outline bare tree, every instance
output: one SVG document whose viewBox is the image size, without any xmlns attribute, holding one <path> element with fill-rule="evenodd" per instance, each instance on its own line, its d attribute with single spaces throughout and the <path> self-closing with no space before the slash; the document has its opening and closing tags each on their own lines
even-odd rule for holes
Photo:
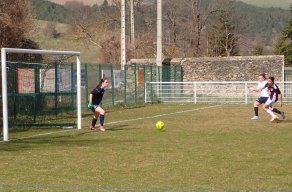
<svg viewBox="0 0 292 192">
<path fill-rule="evenodd" d="M 164 20 L 166 21 L 165 28 L 164 30 L 166 35 L 165 40 L 164 47 L 164 55 L 168 57 L 175 57 L 179 49 L 178 43 L 179 33 L 179 24 L 180 18 L 179 13 L 181 10 L 181 5 L 180 7 L 181 2 L 173 0 L 170 0 L 165 2 L 163 6 L 165 18 Z"/>
<path fill-rule="evenodd" d="M 1 0 L 0 3 L 0 46 L 3 47 L 21 47 L 23 40 L 29 36 L 30 32 L 32 32 L 34 28 L 34 22 L 30 4 L 30 1 L 26 0 Z"/>
<path fill-rule="evenodd" d="M 218 19 L 213 21 L 213 23 L 209 28 L 208 33 L 209 53 L 207 53 L 211 56 L 228 56 L 226 57 L 237 55 L 239 51 L 238 46 L 238 41 L 239 37 L 235 33 L 235 28 L 232 24 L 231 20 L 232 16 L 233 3 L 231 1 L 227 0 L 226 0 L 224 4 L 223 3 L 224 7 L 221 7 L 221 9 L 216 16 Z"/>
<path fill-rule="evenodd" d="M 195 50 L 193 54 L 193 56 L 201 56 L 202 54 L 201 44 L 202 32 L 205 27 L 208 20 L 215 12 L 220 11 L 219 4 L 220 6 L 220 0 L 214 0 L 209 3 L 205 9 L 202 5 L 202 1 L 200 0 L 190 0 L 190 4 L 192 16 L 192 23 L 193 29 L 195 33 L 195 40 L 194 44 L 195 46 Z"/>
<path fill-rule="evenodd" d="M 119 25 L 118 19 L 118 12 L 117 8 L 113 6 L 109 6 L 107 11 L 105 10 L 101 11 L 88 6 L 72 6 L 72 2 L 70 7 L 74 9 L 72 17 L 70 22 L 72 30 L 73 35 L 76 40 L 81 40 L 99 47 L 103 55 L 103 59 L 102 62 L 111 63 L 118 63 L 119 57 L 119 52 L 120 42 L 118 37 L 118 33 L 117 29 Z"/>
<path fill-rule="evenodd" d="M 156 8 L 155 4 L 151 3 L 143 3 L 143 0 L 136 0 L 134 1 L 135 11 L 135 18 L 143 18 L 139 22 L 135 22 L 135 41 L 134 46 L 127 46 L 127 56 L 129 59 L 132 58 L 151 58 L 155 57 L 156 51 L 156 35 L 155 37 L 156 31 L 156 14 L 152 14 L 156 12 Z"/>
</svg>

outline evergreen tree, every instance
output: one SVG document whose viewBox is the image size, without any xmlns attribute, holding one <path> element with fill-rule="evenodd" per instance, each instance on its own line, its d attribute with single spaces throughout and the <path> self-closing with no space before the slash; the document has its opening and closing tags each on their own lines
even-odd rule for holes
<svg viewBox="0 0 292 192">
<path fill-rule="evenodd" d="M 283 30 L 281 36 L 278 41 L 275 48 L 275 53 L 278 54 L 283 54 L 285 58 L 285 65 L 288 66 L 292 66 L 292 5 L 291 3 L 290 9 L 291 17 L 289 20 L 288 26 Z"/>
<path fill-rule="evenodd" d="M 253 55 L 263 55 L 263 49 L 264 49 L 263 45 L 261 41 L 257 40 L 255 46 L 253 50 Z"/>
<path fill-rule="evenodd" d="M 108 7 L 109 5 L 108 1 L 106 0 L 104 0 L 102 5 L 100 6 L 104 7 Z"/>
<path fill-rule="evenodd" d="M 102 11 L 107 11 L 109 8 L 110 7 L 108 1 L 106 0 L 104 0 L 102 4 L 100 5 L 99 10 Z"/>
</svg>

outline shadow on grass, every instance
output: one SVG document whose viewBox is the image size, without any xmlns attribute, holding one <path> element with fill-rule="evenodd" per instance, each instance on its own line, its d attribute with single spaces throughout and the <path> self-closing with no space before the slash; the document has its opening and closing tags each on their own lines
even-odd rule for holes
<svg viewBox="0 0 292 192">
<path fill-rule="evenodd" d="M 282 120 L 281 123 L 292 123 L 292 120 Z"/>
<path fill-rule="evenodd" d="M 291 124 L 292 122 L 292 120 L 279 120 L 281 119 L 278 120 L 270 123 L 276 123 L 287 124 Z"/>
<path fill-rule="evenodd" d="M 132 128 L 134 127 L 130 128 L 127 126 L 129 125 L 115 125 L 113 126 L 107 126 L 110 127 L 105 129 L 108 131 L 118 131 L 125 130 L 134 129 L 138 129 L 136 128 Z M 128 127 L 128 128 L 124 128 L 127 127 Z"/>
<path fill-rule="evenodd" d="M 107 132 L 118 131 L 137 129 L 133 127 L 129 128 L 127 124 L 123 124 L 121 125 L 111 125 L 107 127 L 106 132 L 101 132 L 98 128 L 95 130 L 89 130 L 88 128 L 84 128 L 81 130 L 68 130 L 63 132 L 59 130 L 54 133 L 54 132 L 46 134 L 46 133 L 41 134 L 29 137 L 16 139 L 12 139 L 8 142 L 0 143 L 0 151 L 17 151 L 37 149 L 44 149 L 44 147 L 64 147 L 98 145 L 101 143 L 105 144 L 106 143 L 112 143 L 113 141 L 111 137 Z M 129 141 L 118 141 L 121 142 L 131 142 Z"/>
<path fill-rule="evenodd" d="M 118 125 L 113 125 L 105 126 L 106 132 L 109 131 L 122 131 L 133 129 L 138 129 L 136 128 L 130 128 L 128 126 L 130 126 L 125 124 L 121 125 L 122 124 Z M 95 130 L 89 130 L 88 128 L 84 128 L 88 130 L 89 131 L 81 134 L 96 132 L 100 132 L 99 128 L 97 126 Z M 127 127 L 128 127 L 129 128 L 125 128 Z"/>
</svg>

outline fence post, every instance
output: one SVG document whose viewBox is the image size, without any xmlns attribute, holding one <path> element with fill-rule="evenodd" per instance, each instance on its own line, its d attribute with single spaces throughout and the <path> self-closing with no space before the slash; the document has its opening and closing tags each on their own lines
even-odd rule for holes
<svg viewBox="0 0 292 192">
<path fill-rule="evenodd" d="M 99 79 L 103 78 L 102 69 L 102 68 L 101 64 L 97 65 L 99 66 L 98 74 L 99 78 L 96 79 L 99 81 Z"/>
<path fill-rule="evenodd" d="M 174 69 L 174 82 L 176 82 L 177 70 L 177 66 L 175 64 Z"/>
<path fill-rule="evenodd" d="M 113 66 L 114 65 L 110 64 L 111 79 L 112 95 L 111 93 L 112 97 L 112 106 L 116 105 L 115 104 L 114 95 L 114 90 L 115 80 L 113 70 Z"/>
<path fill-rule="evenodd" d="M 144 80 L 144 90 L 145 90 L 146 76 L 146 69 L 145 64 L 143 64 L 143 68 Z M 145 95 L 145 92 L 144 93 Z"/>
<path fill-rule="evenodd" d="M 245 82 L 245 104 L 247 104 L 247 99 L 248 101 L 247 97 L 248 99 L 248 93 L 247 82 Z"/>
<path fill-rule="evenodd" d="M 58 67 L 59 66 L 55 65 L 55 91 L 54 95 L 55 103 L 55 115 L 57 118 L 58 114 L 58 94 L 59 90 L 58 85 L 59 78 L 58 77 Z"/>
<path fill-rule="evenodd" d="M 124 103 L 126 106 L 127 100 L 126 96 L 127 98 L 126 92 L 127 82 L 127 78 L 126 75 L 127 77 L 127 72 L 126 72 L 128 68 L 128 67 L 126 64 L 124 67 Z"/>
<path fill-rule="evenodd" d="M 70 92 L 71 98 L 71 106 L 72 106 L 71 110 L 74 111 L 74 97 L 72 93 L 74 92 L 74 87 L 75 89 L 74 84 L 74 70 L 73 63 L 71 63 L 70 68 L 71 72 L 70 76 L 71 74 L 71 83 L 70 81 L 71 85 L 71 90 L 70 88 L 71 94 Z M 76 76 L 77 74 L 77 69 L 76 71 Z M 87 106 L 86 104 L 85 106 Z"/>
<path fill-rule="evenodd" d="M 197 84 L 198 83 L 194 82 L 194 99 L 196 105 L 197 103 Z"/>
<path fill-rule="evenodd" d="M 134 75 L 135 85 L 134 83 L 135 87 L 135 91 L 134 95 L 135 105 L 137 102 L 137 64 L 134 64 Z"/>
<path fill-rule="evenodd" d="M 86 101 L 85 106 L 87 106 L 88 100 L 88 67 L 87 69 L 88 64 L 85 64 L 85 70 L 84 74 L 85 84 L 85 103 Z"/>
<path fill-rule="evenodd" d="M 37 94 L 38 94 L 37 90 L 38 86 L 37 83 L 38 79 L 37 81 L 38 78 L 34 75 L 35 86 L 35 90 L 34 90 L 35 92 L 33 98 L 33 120 L 34 124 L 36 122 L 36 118 L 37 114 L 36 115 L 37 111 L 37 106 L 36 108 L 37 104 L 37 97 L 38 99 Z M 37 70 L 38 66 L 34 66 L 34 74 L 37 74 Z"/>
<path fill-rule="evenodd" d="M 17 108 L 16 97 L 16 93 L 18 92 L 17 89 L 17 76 L 18 64 L 12 64 L 13 76 L 13 88 L 14 86 L 13 93 L 14 109 L 14 119 L 15 121 L 13 122 L 16 122 L 17 113 L 17 109 L 16 106 Z"/>
<path fill-rule="evenodd" d="M 153 65 L 150 65 L 150 82 L 154 81 L 153 80 Z M 153 90 L 151 84 L 149 83 L 151 89 L 150 90 L 150 94 L 152 99 L 153 94 Z"/>
</svg>

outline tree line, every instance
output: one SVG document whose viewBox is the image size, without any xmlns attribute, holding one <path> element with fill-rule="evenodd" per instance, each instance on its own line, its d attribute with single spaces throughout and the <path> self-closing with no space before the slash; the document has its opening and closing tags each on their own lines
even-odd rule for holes
<svg viewBox="0 0 292 192">
<path fill-rule="evenodd" d="M 267 45 L 273 46 L 277 45 L 278 49 L 273 51 L 280 55 L 283 51 L 282 47 L 286 47 L 289 36 L 281 34 L 285 27 L 290 26 L 289 20 L 290 12 L 279 8 L 258 8 L 239 2 L 227 0 L 165 0 L 163 6 L 163 56 L 172 58 L 177 57 L 220 56 L 227 56 L 249 54 L 264 54 L 264 46 Z M 72 33 L 75 39 L 82 40 L 97 46 L 101 49 L 104 62 L 119 64 L 120 58 L 120 1 L 113 0 L 111 5 L 106 0 L 100 5 L 87 6 L 77 2 L 69 1 L 63 6 L 41 0 L 1 0 L 0 5 L 1 9 L 8 20 L 4 17 L 0 17 L 1 27 L 0 35 L 2 48 L 6 44 L 6 46 L 16 47 L 20 45 L 22 40 L 28 37 L 30 31 L 33 27 L 32 23 L 34 18 L 57 22 L 62 22 L 70 25 L 70 33 Z M 134 0 L 135 6 L 135 43 L 127 43 L 127 59 L 136 58 L 155 58 L 156 48 L 156 3 L 150 1 Z M 9 17 L 15 18 L 14 10 L 22 12 L 21 18 L 14 22 Z M 129 13 L 128 10 L 126 14 L 127 22 L 126 28 L 128 36 L 130 31 Z M 245 46 L 249 53 L 244 53 L 243 49 Z M 9 35 L 13 41 L 6 39 Z M 281 44 L 277 44 L 279 41 L 284 42 Z M 129 6 L 129 0 L 126 5 Z M 267 52 L 270 54 L 274 52 Z M 15 9 L 16 6 L 20 7 Z"/>
</svg>

